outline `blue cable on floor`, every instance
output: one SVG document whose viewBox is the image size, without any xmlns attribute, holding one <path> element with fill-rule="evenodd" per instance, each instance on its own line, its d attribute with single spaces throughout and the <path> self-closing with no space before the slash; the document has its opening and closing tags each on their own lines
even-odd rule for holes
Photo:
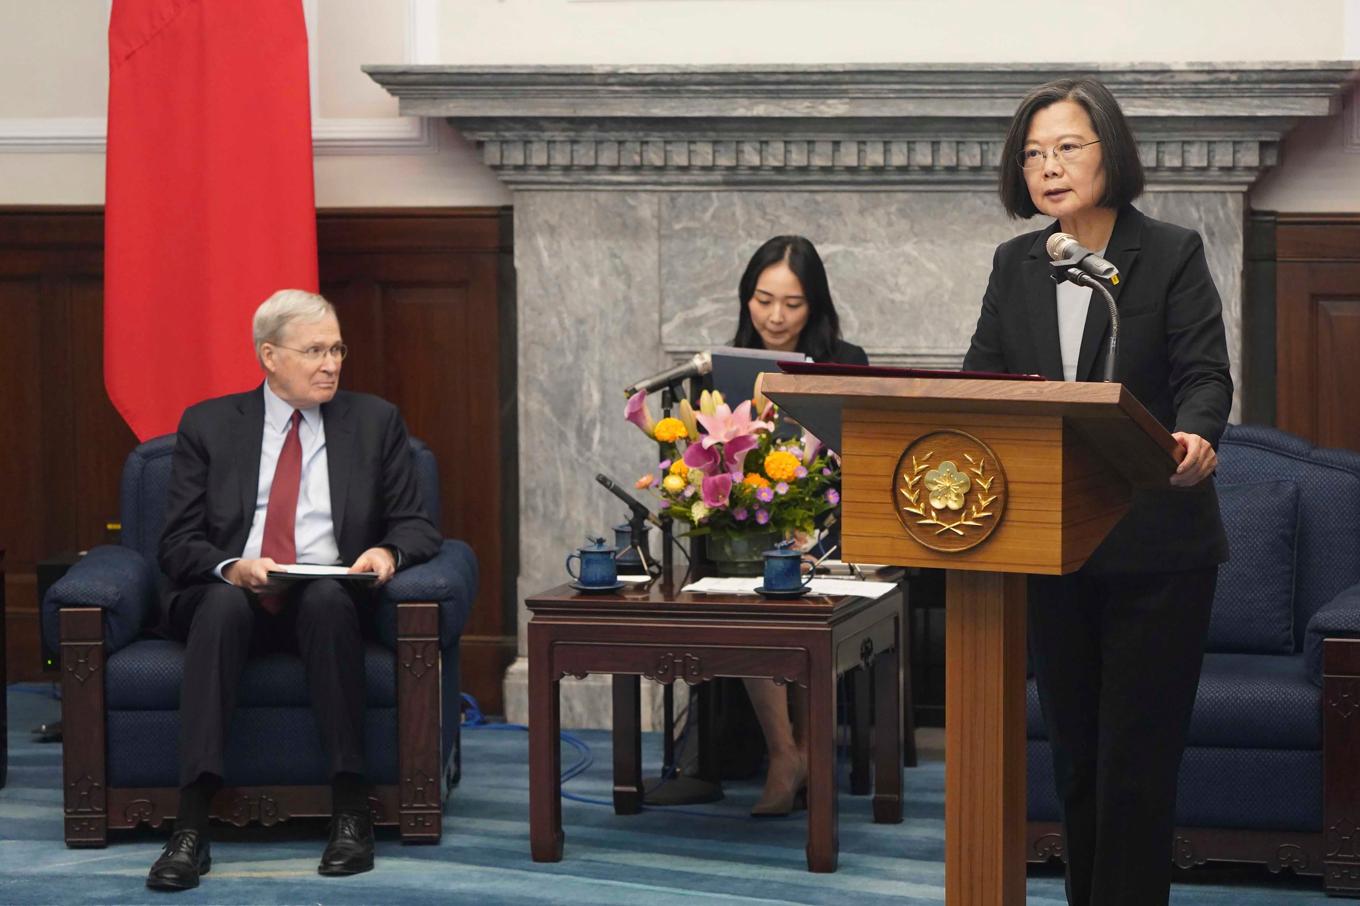
<svg viewBox="0 0 1360 906">
<path fill-rule="evenodd" d="M 473 730 L 511 730 L 525 732 L 529 729 L 527 725 L 521 724 L 488 722 L 474 697 L 465 692 L 460 694 L 464 705 L 462 727 Z M 655 806 L 641 805 L 640 810 L 695 816 L 699 817 L 767 823 L 772 820 L 787 820 L 794 815 L 756 817 L 683 808 L 679 806 Z M 561 784 L 579 776 L 591 767 L 594 761 L 593 752 L 585 741 L 565 731 L 560 731 L 559 735 L 561 740 L 574 748 L 581 756 L 576 762 L 562 771 Z M 585 804 L 613 807 L 613 801 L 593 798 L 571 793 L 564 789 L 560 792 L 563 798 Z M 844 746 L 837 745 L 837 763 L 838 771 L 843 758 Z M 687 725 L 676 745 L 677 749 L 690 729 Z M 655 791 L 665 784 L 664 780 L 649 792 Z"/>
</svg>

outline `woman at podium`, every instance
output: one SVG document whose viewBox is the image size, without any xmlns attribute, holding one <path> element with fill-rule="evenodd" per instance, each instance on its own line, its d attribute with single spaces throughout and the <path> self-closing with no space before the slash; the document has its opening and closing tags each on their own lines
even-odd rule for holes
<svg viewBox="0 0 1360 906">
<path fill-rule="evenodd" d="M 1173 434 L 1183 455 L 1169 488 L 1135 492 L 1130 511 L 1081 570 L 1069 576 L 1032 579 L 1029 592 L 1030 644 L 1063 813 L 1069 904 L 1166 904 L 1169 894 L 1177 777 L 1202 662 L 1218 566 L 1228 553 L 1213 482 L 1217 443 L 1226 425 L 1233 392 L 1219 298 L 1198 233 L 1144 216 L 1132 203 L 1145 186 L 1137 145 L 1118 103 L 1100 81 L 1078 77 L 1036 87 L 1021 101 L 1005 139 L 999 183 L 1001 205 L 1012 218 L 1051 217 L 1052 224 L 998 245 L 964 369 L 1042 375 L 1052 380 L 1101 380 L 1110 324 L 1105 303 L 1087 287 L 1053 281 L 1047 240 L 1060 231 L 1105 261 L 1085 262 L 1093 270 L 1116 267 L 1118 279 L 1110 288 L 1121 316 L 1114 376 Z"/>
<path fill-rule="evenodd" d="M 814 361 L 868 365 L 868 357 L 862 348 L 843 340 L 824 265 L 813 243 L 801 236 L 788 235 L 771 238 L 754 252 L 739 282 L 739 318 L 737 331 L 731 346 L 803 353 Z M 769 760 L 764 789 L 751 814 L 759 816 L 788 815 L 807 780 L 807 761 L 802 729 L 796 734 L 790 716 L 787 688 L 762 679 L 745 679 L 744 686 L 763 733 Z M 719 731 L 722 747 L 740 746 L 744 733 Z M 742 709 L 720 693 L 719 702 L 726 701 L 735 717 Z M 719 712 L 719 725 L 729 729 L 734 724 Z M 801 701 L 794 713 L 802 714 Z"/>
</svg>

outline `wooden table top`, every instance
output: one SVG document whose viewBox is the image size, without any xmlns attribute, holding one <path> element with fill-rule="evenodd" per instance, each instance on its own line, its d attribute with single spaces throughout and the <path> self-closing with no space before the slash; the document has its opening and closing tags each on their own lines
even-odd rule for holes
<svg viewBox="0 0 1360 906">
<path fill-rule="evenodd" d="M 771 599 L 756 595 L 699 594 L 682 592 L 677 587 L 658 580 L 648 585 L 627 586 L 616 593 L 583 593 L 566 584 L 526 598 L 526 607 L 535 615 L 578 616 L 681 619 L 686 618 L 719 619 L 772 618 L 823 621 L 842 618 L 884 599 L 899 594 L 901 590 L 890 592 L 878 599 L 841 595 L 815 595 L 791 599 Z"/>
</svg>

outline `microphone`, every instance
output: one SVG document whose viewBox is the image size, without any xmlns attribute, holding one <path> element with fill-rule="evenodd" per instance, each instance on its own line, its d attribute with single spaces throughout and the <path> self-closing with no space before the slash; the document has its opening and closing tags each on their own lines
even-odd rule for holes
<svg viewBox="0 0 1360 906">
<path fill-rule="evenodd" d="M 1049 237 L 1046 244 L 1047 253 L 1055 263 L 1055 267 L 1064 265 L 1077 268 L 1095 277 L 1106 280 L 1115 285 L 1119 284 L 1119 272 L 1114 265 L 1083 246 L 1071 235 L 1059 232 Z"/>
<path fill-rule="evenodd" d="M 1046 249 L 1052 259 L 1053 279 L 1057 282 L 1069 281 L 1080 286 L 1084 286 L 1100 293 L 1107 306 L 1110 322 L 1110 333 L 1103 375 L 1103 382 L 1114 382 L 1120 322 L 1119 314 L 1112 295 L 1101 280 L 1107 279 L 1113 284 L 1118 284 L 1118 271 L 1112 264 L 1081 246 L 1069 233 L 1055 233 L 1047 240 Z"/>
<path fill-rule="evenodd" d="M 663 527 L 661 521 L 646 507 L 621 488 L 613 481 L 603 474 L 598 473 L 595 480 L 616 496 L 628 506 L 635 519 L 644 519 L 659 527 Z"/>
<path fill-rule="evenodd" d="M 669 369 L 665 370 L 625 388 L 624 395 L 629 398 L 638 392 L 651 392 L 689 378 L 709 374 L 712 368 L 712 360 L 710 352 L 698 352 L 690 359 Z"/>
</svg>

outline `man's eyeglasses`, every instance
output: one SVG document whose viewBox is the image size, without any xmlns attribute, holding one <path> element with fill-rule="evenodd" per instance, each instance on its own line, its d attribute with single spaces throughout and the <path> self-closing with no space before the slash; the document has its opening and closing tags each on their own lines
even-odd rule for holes
<svg viewBox="0 0 1360 906">
<path fill-rule="evenodd" d="M 306 360 L 310 362 L 316 362 L 328 355 L 333 356 L 338 360 L 344 361 L 348 353 L 347 345 L 340 343 L 329 347 L 324 347 L 317 345 L 310 346 L 304 349 L 300 349 L 279 344 L 271 344 L 278 347 L 299 353 Z"/>
<path fill-rule="evenodd" d="M 1079 158 L 1086 147 L 1100 142 L 1100 140 L 1095 140 L 1083 143 L 1069 141 L 1060 143 L 1046 152 L 1039 148 L 1027 148 L 1017 152 L 1017 162 L 1022 169 L 1037 169 L 1043 167 L 1050 154 L 1059 157 L 1065 162 L 1070 162 Z"/>
</svg>

